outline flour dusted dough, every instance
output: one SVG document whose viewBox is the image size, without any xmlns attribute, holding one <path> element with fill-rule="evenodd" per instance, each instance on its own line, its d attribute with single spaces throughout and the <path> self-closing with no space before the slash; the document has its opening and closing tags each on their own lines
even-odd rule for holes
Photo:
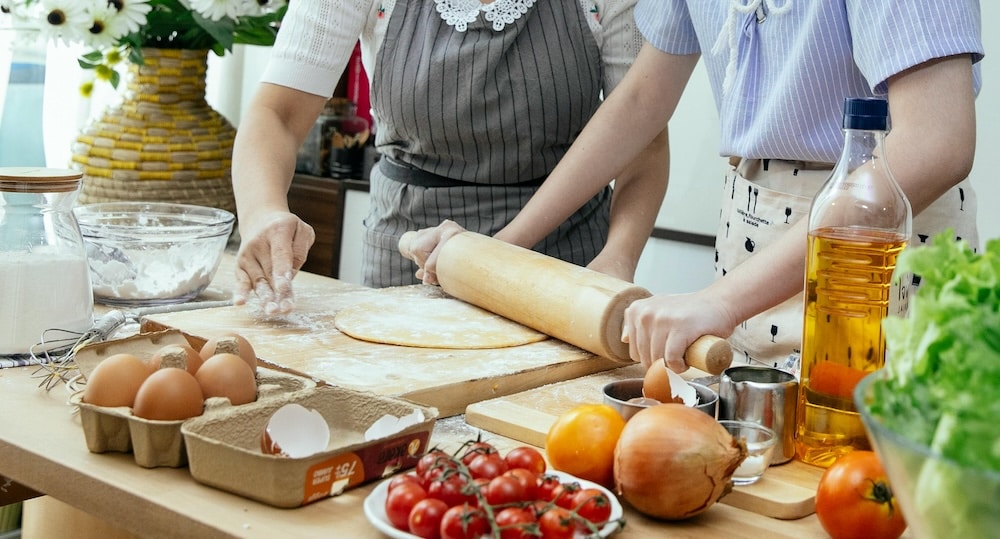
<svg viewBox="0 0 1000 539">
<path fill-rule="evenodd" d="M 340 310 L 335 317 L 335 326 L 344 333 L 358 339 L 372 342 L 424 348 L 474 349 L 504 348 L 537 342 L 546 339 L 547 335 L 475 306 L 453 298 L 428 298 L 412 297 L 381 300 L 353 305 Z"/>
</svg>

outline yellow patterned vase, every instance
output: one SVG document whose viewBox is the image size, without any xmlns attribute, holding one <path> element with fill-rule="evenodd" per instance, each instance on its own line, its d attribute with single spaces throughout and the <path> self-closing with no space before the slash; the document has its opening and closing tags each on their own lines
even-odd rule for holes
<svg viewBox="0 0 1000 539">
<path fill-rule="evenodd" d="M 147 49 L 143 50 L 144 65 L 130 65 L 127 76 L 127 89 L 120 104 L 109 108 L 99 119 L 84 129 L 73 145 L 72 165 L 84 172 L 79 202 L 83 204 L 118 201 L 174 202 L 214 207 L 235 212 L 231 175 L 232 150 L 236 131 L 232 124 L 205 101 L 205 86 L 208 50 Z"/>
</svg>

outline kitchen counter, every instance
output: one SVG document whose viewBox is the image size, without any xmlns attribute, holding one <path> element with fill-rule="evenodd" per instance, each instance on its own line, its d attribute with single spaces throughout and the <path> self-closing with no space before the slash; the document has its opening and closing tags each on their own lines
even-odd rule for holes
<svg viewBox="0 0 1000 539">
<path fill-rule="evenodd" d="M 62 384 L 47 392 L 39 386 L 41 380 L 33 375 L 37 366 L 0 370 L 0 389 L 6 412 L 0 415 L 0 474 L 143 537 L 333 537 L 372 538 L 383 537 L 366 519 L 361 508 L 364 499 L 374 487 L 372 483 L 297 509 L 278 509 L 196 483 L 185 468 L 144 469 L 135 464 L 130 454 L 93 454 L 87 450 L 79 418 L 68 404 L 70 393 Z M 656 522 L 626 508 L 627 527 L 617 537 L 624 539 L 668 535 L 680 537 L 826 537 L 814 515 L 799 520 L 777 520 L 719 503 L 695 518 L 682 522 Z M 455 448 L 480 432 L 466 424 L 462 415 L 439 420 L 433 435 L 433 442 L 446 448 Z M 301 288 L 324 287 L 332 291 L 357 289 L 327 278 L 301 273 L 295 284 Z M 232 273 L 232 258 L 228 256 L 212 288 L 203 296 L 213 301 L 225 296 Z M 504 452 L 521 443 L 488 433 L 484 436 Z"/>
</svg>

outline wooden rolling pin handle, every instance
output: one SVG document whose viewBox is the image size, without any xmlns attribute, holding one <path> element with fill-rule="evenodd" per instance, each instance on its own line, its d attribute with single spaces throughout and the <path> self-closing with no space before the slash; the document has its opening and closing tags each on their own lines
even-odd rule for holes
<svg viewBox="0 0 1000 539">
<path fill-rule="evenodd" d="M 714 375 L 719 375 L 732 364 L 733 352 L 729 342 L 717 336 L 706 335 L 699 338 L 688 347 L 685 354 L 685 360 L 688 365 Z"/>
</svg>

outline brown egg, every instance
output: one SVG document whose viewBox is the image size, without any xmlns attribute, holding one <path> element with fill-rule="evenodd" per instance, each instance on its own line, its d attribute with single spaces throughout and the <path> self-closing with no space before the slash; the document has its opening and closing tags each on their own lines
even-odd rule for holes
<svg viewBox="0 0 1000 539">
<path fill-rule="evenodd" d="M 643 397 L 653 399 L 663 403 L 668 403 L 673 401 L 673 396 L 671 390 L 671 386 L 666 367 L 662 361 L 655 361 L 647 371 L 644 377 L 642 389 Z"/>
<path fill-rule="evenodd" d="M 240 356 L 228 353 L 221 353 L 210 357 L 202 365 L 195 376 L 202 389 L 204 398 L 217 397 L 225 397 L 234 405 L 240 405 L 255 401 L 257 389 L 255 375 Z"/>
<path fill-rule="evenodd" d="M 203 359 L 198 351 L 189 345 L 185 344 L 170 344 L 161 348 L 152 356 L 151 361 L 157 364 L 156 368 L 167 367 L 175 367 L 184 369 L 194 375 L 203 363 Z"/>
<path fill-rule="evenodd" d="M 205 360 L 219 353 L 228 353 L 238 355 L 242 358 L 256 375 L 257 363 L 257 358 L 254 349 L 247 339 L 234 332 L 225 332 L 217 336 L 208 339 L 201 349 L 200 352 L 201 357 Z"/>
<path fill-rule="evenodd" d="M 203 410 L 204 398 L 199 384 L 195 377 L 185 370 L 173 366 L 160 369 L 148 377 L 138 390 L 133 408 L 133 415 L 146 419 L 172 421 L 181 420 L 200 415 Z"/>
<path fill-rule="evenodd" d="M 83 396 L 83 402 L 105 407 L 132 406 L 139 388 L 151 373 L 148 364 L 132 354 L 123 353 L 110 356 L 101 361 L 87 378 L 87 382 Z"/>
</svg>

